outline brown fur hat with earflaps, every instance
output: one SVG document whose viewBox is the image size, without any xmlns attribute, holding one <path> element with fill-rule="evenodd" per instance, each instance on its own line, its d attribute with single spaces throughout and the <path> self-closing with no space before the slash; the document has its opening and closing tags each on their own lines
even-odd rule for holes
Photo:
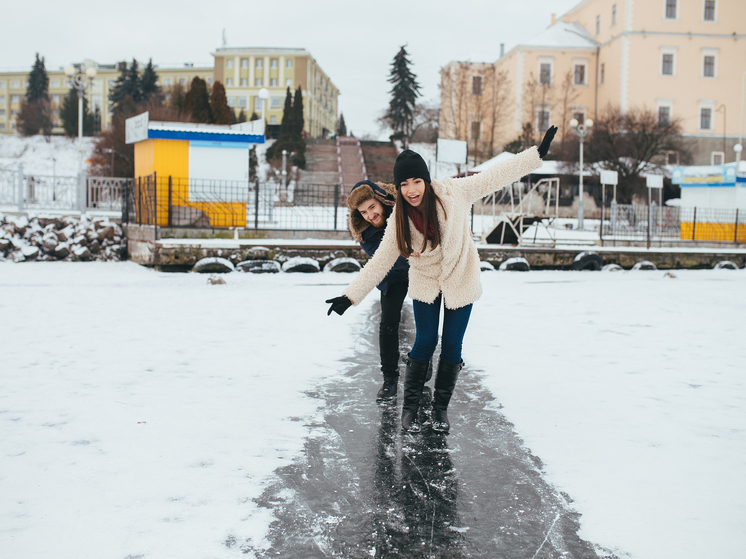
<svg viewBox="0 0 746 559">
<path fill-rule="evenodd" d="M 365 220 L 357 209 L 360 204 L 372 198 L 376 199 L 385 206 L 393 207 L 395 203 L 396 190 L 393 184 L 385 183 L 377 184 L 369 180 L 365 180 L 357 183 L 352 189 L 347 199 L 349 210 L 348 228 L 354 240 L 358 242 L 362 242 L 362 233 L 373 224 Z"/>
</svg>

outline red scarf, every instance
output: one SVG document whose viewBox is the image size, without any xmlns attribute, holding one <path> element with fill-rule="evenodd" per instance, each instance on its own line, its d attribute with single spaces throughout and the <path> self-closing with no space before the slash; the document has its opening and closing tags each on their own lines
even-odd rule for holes
<svg viewBox="0 0 746 559">
<path fill-rule="evenodd" d="M 421 214 L 413 207 L 408 205 L 407 210 L 408 216 L 412 221 L 415 227 L 420 233 L 424 234 L 424 220 Z M 428 233 L 427 238 L 432 239 L 435 235 L 435 230 L 433 224 L 429 222 L 428 227 Z"/>
</svg>

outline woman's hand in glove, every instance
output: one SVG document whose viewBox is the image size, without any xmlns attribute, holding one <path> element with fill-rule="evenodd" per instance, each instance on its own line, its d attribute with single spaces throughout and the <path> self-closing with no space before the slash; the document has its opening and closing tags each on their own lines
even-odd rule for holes
<svg viewBox="0 0 746 559">
<path fill-rule="evenodd" d="M 329 316 L 333 311 L 341 316 L 352 304 L 351 300 L 346 296 L 341 296 L 324 301 L 329 304 L 330 302 L 331 306 L 328 311 L 327 316 Z"/>
<path fill-rule="evenodd" d="M 558 130 L 556 126 L 550 126 L 545 135 L 541 144 L 538 148 L 538 152 L 541 159 L 544 159 L 549 150 L 552 141 L 557 131 Z"/>
</svg>

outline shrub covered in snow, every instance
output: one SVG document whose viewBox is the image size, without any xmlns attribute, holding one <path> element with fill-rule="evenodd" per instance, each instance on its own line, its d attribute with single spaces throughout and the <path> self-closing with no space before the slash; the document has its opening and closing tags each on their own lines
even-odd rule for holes
<svg viewBox="0 0 746 559">
<path fill-rule="evenodd" d="M 60 260 L 75 261 L 106 260 L 123 260 L 126 256 L 126 240 L 120 225 L 106 218 L 98 217 L 90 219 L 85 216 L 80 217 L 62 216 L 37 216 L 32 218 L 0 213 L 0 261 L 7 260 L 15 262 Z"/>
</svg>

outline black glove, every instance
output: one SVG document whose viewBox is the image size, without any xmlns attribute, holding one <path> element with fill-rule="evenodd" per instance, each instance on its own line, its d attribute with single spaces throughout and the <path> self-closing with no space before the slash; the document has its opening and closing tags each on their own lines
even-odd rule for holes
<svg viewBox="0 0 746 559">
<path fill-rule="evenodd" d="M 552 141 L 557 131 L 558 130 L 556 126 L 550 126 L 545 135 L 541 144 L 538 148 L 538 152 L 541 159 L 544 159 L 549 150 Z"/>
<path fill-rule="evenodd" d="M 333 311 L 341 316 L 352 304 L 351 300 L 346 296 L 341 296 L 324 301 L 329 304 L 330 302 L 331 306 L 328 311 L 327 316 L 329 316 Z"/>
</svg>

